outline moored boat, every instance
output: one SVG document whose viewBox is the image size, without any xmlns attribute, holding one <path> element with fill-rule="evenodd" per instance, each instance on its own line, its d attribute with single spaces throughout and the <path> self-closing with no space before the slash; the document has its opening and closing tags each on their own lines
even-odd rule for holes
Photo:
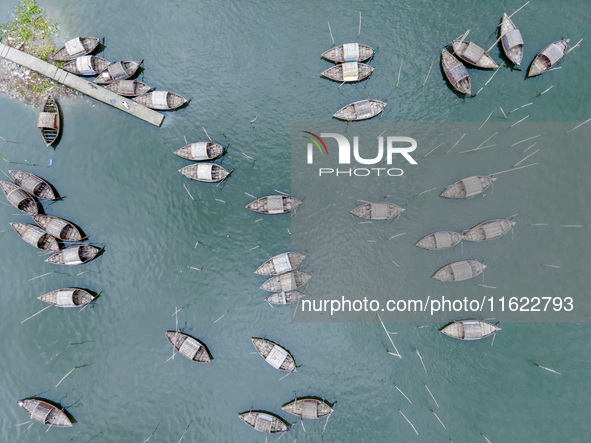
<svg viewBox="0 0 591 443">
<path fill-rule="evenodd" d="M 52 236 L 32 224 L 22 223 L 9 223 L 15 231 L 24 241 L 38 249 L 55 252 L 59 251 L 59 246 L 57 240 Z"/>
<path fill-rule="evenodd" d="M 61 240 L 70 241 L 82 241 L 82 234 L 78 228 L 72 223 L 57 217 L 49 216 L 40 214 L 33 217 L 34 221 L 45 231 L 49 234 Z"/>
<path fill-rule="evenodd" d="M 151 91 L 153 89 L 148 85 L 140 81 L 136 80 L 118 80 L 105 85 L 105 89 L 109 90 L 119 95 L 129 97 L 133 97 L 145 94 Z"/>
<path fill-rule="evenodd" d="M 355 82 L 363 80 L 370 76 L 374 68 L 366 64 L 355 62 L 345 62 L 347 63 L 338 64 L 327 69 L 328 70 L 323 71 L 321 75 L 331 80 L 339 82 Z"/>
<path fill-rule="evenodd" d="M 376 51 L 372 48 L 364 44 L 354 43 L 349 43 L 334 47 L 326 51 L 322 54 L 322 58 L 324 58 L 335 63 L 354 62 L 363 62 L 368 60 L 373 56 Z"/>
<path fill-rule="evenodd" d="M 257 199 L 248 204 L 245 208 L 258 213 L 270 215 L 287 213 L 298 208 L 301 204 L 303 202 L 289 195 L 272 195 Z"/>
<path fill-rule="evenodd" d="M 472 176 L 460 180 L 446 187 L 440 195 L 441 197 L 455 199 L 460 199 L 469 198 L 482 193 L 492 185 L 496 178 L 489 176 Z"/>
<path fill-rule="evenodd" d="M 100 57 L 86 55 L 75 59 L 64 64 L 61 68 L 62 69 L 73 74 L 81 76 L 94 76 L 103 71 L 110 65 L 109 61 Z"/>
<path fill-rule="evenodd" d="M 56 196 L 50 184 L 41 178 L 33 174 L 27 172 L 15 170 L 8 170 L 9 173 L 13 179 L 16 185 L 20 187 L 32 195 L 40 199 L 49 200 L 55 200 Z"/>
<path fill-rule="evenodd" d="M 496 219 L 494 220 L 486 221 L 477 225 L 463 233 L 462 239 L 466 241 L 477 242 L 481 242 L 500 238 L 511 230 L 515 224 L 515 222 L 504 219 Z"/>
<path fill-rule="evenodd" d="M 63 249 L 59 252 L 51 256 L 45 260 L 46 262 L 61 265 L 78 265 L 86 263 L 94 259 L 99 252 L 99 249 L 90 245 L 80 245 Z"/>
<path fill-rule="evenodd" d="M 500 32 L 502 45 L 505 55 L 518 67 L 520 66 L 523 56 L 523 40 L 520 32 L 506 13 L 504 12 L 500 27 Z"/>
<path fill-rule="evenodd" d="M 138 103 L 149 108 L 157 110 L 173 110 L 178 108 L 188 102 L 185 98 L 176 93 L 165 91 L 153 91 L 136 97 L 132 99 Z"/>
<path fill-rule="evenodd" d="M 54 98 L 50 95 L 48 95 L 44 102 L 43 109 L 38 118 L 37 127 L 40 129 L 42 137 L 47 147 L 51 146 L 57 139 L 60 132 L 61 122 L 61 118 L 58 105 Z"/>
<path fill-rule="evenodd" d="M 208 349 L 200 340 L 178 331 L 167 331 L 165 334 L 168 341 L 179 353 L 190 360 L 200 363 L 209 363 L 212 359 Z"/>
<path fill-rule="evenodd" d="M 257 351 L 265 360 L 265 361 L 278 370 L 289 372 L 296 372 L 296 366 L 295 361 L 291 353 L 282 347 L 271 341 L 263 338 L 252 337 L 251 339 L 254 346 Z"/>
<path fill-rule="evenodd" d="M 77 37 L 68 41 L 50 57 L 54 61 L 69 61 L 75 58 L 87 55 L 94 51 L 98 45 L 100 39 L 92 37 Z"/>
<path fill-rule="evenodd" d="M 333 411 L 332 405 L 325 401 L 317 397 L 300 397 L 302 398 L 297 398 L 283 405 L 281 409 L 302 419 L 318 419 L 323 418 L 331 414 Z"/>
<path fill-rule="evenodd" d="M 269 292 L 288 292 L 299 288 L 307 283 L 311 277 L 310 275 L 296 270 L 272 277 L 263 283 L 260 288 Z"/>
<path fill-rule="evenodd" d="M 261 432 L 268 433 L 282 433 L 287 431 L 289 427 L 288 423 L 280 417 L 267 411 L 246 411 L 239 414 L 239 418 L 245 423 L 254 429 Z"/>
<path fill-rule="evenodd" d="M 291 291 L 274 293 L 265 298 L 266 303 L 275 304 L 281 305 L 282 304 L 290 304 L 298 301 L 302 299 L 304 295 L 301 292 L 294 290 Z"/>
<path fill-rule="evenodd" d="M 103 71 L 99 72 L 94 82 L 103 85 L 107 85 L 116 81 L 126 80 L 135 74 L 143 61 L 120 61 L 118 62 L 112 63 L 106 67 Z"/>
<path fill-rule="evenodd" d="M 358 121 L 372 118 L 381 113 L 387 104 L 387 103 L 378 100 L 368 99 L 348 104 L 336 112 L 333 117 L 341 120 L 350 121 Z"/>
<path fill-rule="evenodd" d="M 464 65 L 451 54 L 447 50 L 443 49 L 441 53 L 441 65 L 446 77 L 453 88 L 459 92 L 469 95 L 471 94 L 471 82 L 470 77 Z"/>
<path fill-rule="evenodd" d="M 368 203 L 360 205 L 350 211 L 350 213 L 360 218 L 371 220 L 387 220 L 399 216 L 406 209 L 395 204 L 387 202 L 375 202 L 373 203 Z"/>
<path fill-rule="evenodd" d="M 429 250 L 442 250 L 450 248 L 458 244 L 462 240 L 462 236 L 458 233 L 451 231 L 441 231 L 433 233 L 427 235 L 418 241 L 415 245 L 421 248 Z"/>
<path fill-rule="evenodd" d="M 182 158 L 194 161 L 203 161 L 214 160 L 221 156 L 223 152 L 223 148 L 220 144 L 213 142 L 194 142 L 196 143 L 191 143 L 184 146 L 175 151 L 174 154 Z"/>
<path fill-rule="evenodd" d="M 500 330 L 500 328 L 490 323 L 480 320 L 459 320 L 451 323 L 442 328 L 440 332 L 453 338 L 463 340 L 475 340 L 488 337 Z"/>
<path fill-rule="evenodd" d="M 305 258 L 305 255 L 299 253 L 289 252 L 279 254 L 265 261 L 255 272 L 255 274 L 264 275 L 279 275 L 297 269 L 301 264 Z"/>
<path fill-rule="evenodd" d="M 38 297 L 39 300 L 54 306 L 66 308 L 71 307 L 81 307 L 86 305 L 93 301 L 95 297 L 87 291 L 79 288 L 63 288 L 48 292 Z"/>
<path fill-rule="evenodd" d="M 476 260 L 463 260 L 446 265 L 438 270 L 431 278 L 444 282 L 454 282 L 463 281 L 475 277 L 483 272 L 486 267 L 484 264 Z"/>
<path fill-rule="evenodd" d="M 72 422 L 63 408 L 60 408 L 54 404 L 46 400 L 34 398 L 28 398 L 18 402 L 18 404 L 30 417 L 33 422 L 40 423 L 54 427 L 72 427 Z"/>
<path fill-rule="evenodd" d="M 213 163 L 200 163 L 198 164 L 192 164 L 184 167 L 179 170 L 183 175 L 191 179 L 198 181 L 210 183 L 219 182 L 225 179 L 230 173 L 222 167 Z"/>
<path fill-rule="evenodd" d="M 528 72 L 528 77 L 536 76 L 548 71 L 562 59 L 568 50 L 570 39 L 564 39 L 552 43 L 545 48 L 536 56 L 531 65 Z"/>
<path fill-rule="evenodd" d="M 452 45 L 455 55 L 462 60 L 474 66 L 484 69 L 493 69 L 498 67 L 498 65 L 484 49 L 472 42 L 461 40 L 452 40 Z"/>
<path fill-rule="evenodd" d="M 34 198 L 23 189 L 13 183 L 0 180 L 0 187 L 10 203 L 16 208 L 22 212 L 32 215 L 38 215 L 38 205 Z"/>
</svg>

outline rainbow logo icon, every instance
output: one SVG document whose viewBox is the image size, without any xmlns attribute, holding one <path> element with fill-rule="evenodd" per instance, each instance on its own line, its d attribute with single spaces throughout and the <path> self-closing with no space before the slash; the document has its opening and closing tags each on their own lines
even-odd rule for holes
<svg viewBox="0 0 591 443">
<path fill-rule="evenodd" d="M 328 151 L 326 146 L 323 140 L 317 135 L 313 133 L 306 131 L 302 131 L 305 133 L 310 135 L 314 137 L 314 138 L 310 137 L 306 137 L 307 139 L 311 141 L 317 146 L 321 153 L 322 155 L 325 151 L 326 155 L 328 155 Z M 324 148 L 324 152 L 323 153 L 322 147 Z M 319 142 L 321 143 L 319 145 L 318 141 Z"/>
</svg>

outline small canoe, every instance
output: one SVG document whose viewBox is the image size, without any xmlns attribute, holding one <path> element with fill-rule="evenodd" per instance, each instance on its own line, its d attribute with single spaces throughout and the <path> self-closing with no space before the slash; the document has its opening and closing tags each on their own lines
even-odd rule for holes
<svg viewBox="0 0 591 443">
<path fill-rule="evenodd" d="M 305 255 L 299 253 L 289 252 L 279 254 L 265 261 L 255 272 L 255 274 L 264 275 L 279 275 L 297 269 L 301 264 L 305 258 Z"/>
<path fill-rule="evenodd" d="M 191 179 L 198 181 L 210 183 L 219 182 L 225 179 L 229 174 L 227 170 L 217 164 L 209 163 L 200 163 L 198 164 L 192 164 L 179 169 L 182 174 Z"/>
<path fill-rule="evenodd" d="M 23 189 L 12 183 L 0 180 L 0 187 L 10 203 L 16 208 L 22 212 L 32 215 L 38 215 L 38 208 L 37 203 L 34 198 Z"/>
<path fill-rule="evenodd" d="M 71 222 L 56 217 L 44 215 L 35 215 L 33 218 L 36 223 L 45 231 L 49 234 L 61 240 L 70 241 L 82 241 L 82 234 L 78 228 Z"/>
<path fill-rule="evenodd" d="M 142 105 L 155 110 L 173 110 L 178 108 L 188 102 L 185 98 L 176 93 L 165 91 L 153 91 L 134 98 L 132 99 Z"/>
<path fill-rule="evenodd" d="M 270 215 L 287 213 L 298 208 L 301 204 L 303 202 L 289 195 L 272 195 L 257 199 L 248 204 L 246 208 L 257 213 Z"/>
<path fill-rule="evenodd" d="M 52 236 L 32 224 L 22 223 L 10 223 L 15 232 L 26 242 L 34 247 L 42 250 L 55 252 L 59 251 L 59 246 L 57 240 Z"/>
<path fill-rule="evenodd" d="M 458 233 L 451 231 L 441 231 L 433 233 L 427 235 L 418 241 L 415 245 L 421 248 L 428 250 L 442 250 L 450 248 L 457 245 L 462 240 L 462 236 Z"/>
<path fill-rule="evenodd" d="M 520 32 L 505 12 L 501 21 L 500 30 L 502 46 L 505 54 L 516 66 L 520 66 L 523 56 L 523 40 Z"/>
<path fill-rule="evenodd" d="M 469 198 L 482 193 L 492 185 L 496 178 L 489 176 L 472 176 L 460 180 L 446 187 L 440 196 L 445 198 L 458 199 Z"/>
<path fill-rule="evenodd" d="M 498 65 L 484 49 L 474 43 L 461 40 L 452 40 L 452 45 L 454 52 L 458 58 L 474 66 L 484 69 L 494 69 L 498 67 Z"/>
<path fill-rule="evenodd" d="M 197 142 L 195 143 L 190 143 L 175 151 L 174 154 L 185 159 L 195 161 L 207 161 L 214 160 L 221 156 L 223 152 L 223 148 L 220 144 L 213 142 Z"/>
<path fill-rule="evenodd" d="M 293 291 L 274 293 L 265 298 L 266 303 L 275 304 L 281 305 L 284 304 L 290 304 L 298 301 L 302 299 L 304 295 L 298 291 L 292 290 Z"/>
<path fill-rule="evenodd" d="M 282 433 L 287 431 L 290 425 L 280 417 L 267 411 L 247 411 L 245 412 L 239 413 L 239 418 L 245 423 L 254 429 L 261 432 L 268 433 Z"/>
<path fill-rule="evenodd" d="M 406 209 L 395 204 L 387 202 L 376 202 L 372 203 L 363 204 L 350 211 L 350 213 L 360 218 L 371 220 L 387 220 L 399 216 Z"/>
<path fill-rule="evenodd" d="M 133 76 L 139 68 L 142 62 L 142 61 L 121 61 L 112 63 L 106 67 L 103 71 L 99 72 L 97 77 L 93 82 L 102 85 L 107 85 L 116 81 L 125 80 Z"/>
<path fill-rule="evenodd" d="M 20 187 L 32 195 L 40 199 L 49 200 L 55 200 L 56 196 L 50 184 L 41 178 L 33 174 L 27 172 L 15 170 L 8 170 L 9 173 L 13 179 L 16 185 Z"/>
<path fill-rule="evenodd" d="M 548 71 L 562 59 L 568 50 L 570 39 L 564 39 L 553 43 L 552 43 L 545 48 L 536 56 L 531 65 L 528 72 L 528 77 L 536 76 Z"/>
<path fill-rule="evenodd" d="M 483 272 L 486 266 L 477 260 L 465 260 L 456 262 L 447 265 L 438 270 L 431 278 L 444 282 L 454 282 L 463 281 L 475 277 Z"/>
<path fill-rule="evenodd" d="M 46 400 L 32 398 L 19 401 L 18 404 L 30 417 L 33 422 L 45 424 L 54 427 L 71 427 L 72 423 L 64 409 L 57 406 Z"/>
<path fill-rule="evenodd" d="M 44 141 L 47 147 L 51 146 L 57 139 L 60 132 L 61 122 L 61 118 L 57 102 L 49 95 L 45 100 L 42 111 L 39 115 L 37 125 L 41 132 Z"/>
<path fill-rule="evenodd" d="M 328 402 L 316 397 L 303 397 L 301 398 L 297 398 L 292 401 L 287 403 L 282 406 L 282 410 L 299 417 L 302 419 L 318 419 L 323 418 L 329 415 L 333 412 L 333 408 Z"/>
<path fill-rule="evenodd" d="M 322 58 L 324 58 L 335 63 L 354 62 L 363 62 L 372 58 L 376 51 L 372 48 L 366 45 L 357 43 L 349 43 L 334 47 L 326 51 L 322 54 Z"/>
<path fill-rule="evenodd" d="M 86 263 L 94 259 L 100 250 L 94 246 L 86 245 L 81 245 L 63 249 L 63 250 L 51 256 L 45 260 L 46 262 L 61 265 L 78 265 Z"/>
<path fill-rule="evenodd" d="M 377 100 L 369 99 L 352 103 L 347 105 L 336 112 L 333 117 L 341 120 L 350 121 L 358 121 L 372 118 L 381 113 L 387 104 L 387 103 Z"/>
<path fill-rule="evenodd" d="M 95 50 L 99 43 L 99 39 L 92 37 L 77 37 L 68 41 L 55 53 L 50 57 L 54 61 L 69 61 L 88 54 Z"/>
<path fill-rule="evenodd" d="M 282 347 L 271 341 L 266 339 L 253 337 L 251 339 L 254 346 L 257 351 L 265 360 L 265 361 L 278 370 L 289 372 L 296 372 L 296 365 L 293 356 L 286 350 Z"/>
<path fill-rule="evenodd" d="M 374 68 L 366 64 L 355 62 L 348 62 L 346 63 L 338 64 L 327 69 L 328 70 L 323 71 L 321 75 L 331 80 L 339 82 L 355 82 L 363 80 L 370 76 Z"/>
<path fill-rule="evenodd" d="M 311 275 L 298 271 L 291 271 L 286 273 L 272 277 L 262 284 L 260 288 L 269 292 L 286 292 L 294 290 L 306 284 L 311 279 Z"/>
<path fill-rule="evenodd" d="M 38 297 L 39 300 L 54 306 L 66 308 L 71 307 L 81 307 L 86 305 L 93 301 L 95 297 L 87 291 L 79 288 L 62 288 L 49 292 Z"/>
<path fill-rule="evenodd" d="M 462 340 L 475 340 L 488 337 L 501 329 L 497 326 L 481 320 L 462 320 L 458 321 L 455 321 L 447 325 L 439 331 L 450 337 Z"/>
<path fill-rule="evenodd" d="M 471 95 L 471 82 L 470 77 L 464 65 L 459 60 L 446 50 L 443 48 L 441 55 L 441 65 L 446 77 L 453 88 L 459 92 L 467 95 Z"/>
<path fill-rule="evenodd" d="M 153 89 L 148 85 L 140 81 L 134 80 L 118 80 L 106 85 L 105 84 L 105 89 L 109 90 L 119 95 L 129 97 L 133 97 L 145 94 L 149 92 Z"/>
<path fill-rule="evenodd" d="M 201 363 L 210 363 L 212 358 L 206 346 L 199 340 L 186 334 L 176 331 L 167 331 L 165 334 L 168 341 L 179 353 L 190 360 Z"/>
<path fill-rule="evenodd" d="M 84 76 L 94 76 L 103 71 L 110 65 L 109 61 L 103 58 L 95 56 L 87 56 L 89 55 L 80 57 L 68 62 L 60 68 L 75 75 Z"/>
<path fill-rule="evenodd" d="M 516 222 L 504 219 L 497 219 L 483 222 L 464 232 L 462 237 L 464 241 L 481 242 L 496 239 L 501 237 L 507 233 L 512 229 Z"/>
</svg>

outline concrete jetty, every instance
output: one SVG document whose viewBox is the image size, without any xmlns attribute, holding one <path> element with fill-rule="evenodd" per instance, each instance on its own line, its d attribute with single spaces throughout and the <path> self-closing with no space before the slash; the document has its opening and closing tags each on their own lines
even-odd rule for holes
<svg viewBox="0 0 591 443">
<path fill-rule="evenodd" d="M 58 68 L 51 64 L 4 44 L 0 43 L 0 57 L 31 69 L 57 82 L 69 87 L 106 104 L 150 123 L 159 127 L 162 123 L 164 116 L 160 113 L 139 104 L 126 97 L 121 96 L 82 78 Z"/>
</svg>

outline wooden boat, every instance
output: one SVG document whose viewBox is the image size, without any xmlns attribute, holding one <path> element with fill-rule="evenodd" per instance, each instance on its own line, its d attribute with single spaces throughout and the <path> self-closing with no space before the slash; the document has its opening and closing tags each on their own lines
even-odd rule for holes
<svg viewBox="0 0 591 443">
<path fill-rule="evenodd" d="M 15 170 L 8 170 L 9 173 L 13 179 L 16 185 L 20 187 L 30 194 L 40 199 L 49 200 L 55 200 L 56 196 L 51 185 L 41 178 L 33 174 L 27 172 Z"/>
<path fill-rule="evenodd" d="M 49 292 L 38 297 L 39 300 L 54 306 L 66 308 L 71 307 L 81 307 L 86 305 L 93 301 L 95 297 L 85 290 L 78 288 L 62 288 Z"/>
<path fill-rule="evenodd" d="M 279 275 L 297 269 L 301 264 L 305 258 L 305 255 L 299 253 L 289 252 L 279 254 L 265 261 L 255 272 L 255 274 L 264 275 Z"/>
<path fill-rule="evenodd" d="M 548 71 L 562 59 L 568 50 L 570 39 L 564 39 L 553 43 L 552 43 L 545 48 L 536 56 L 531 65 L 528 72 L 528 77 L 536 76 Z"/>
<path fill-rule="evenodd" d="M 418 241 L 415 245 L 421 248 L 429 250 L 442 250 L 450 248 L 457 245 L 462 239 L 462 236 L 458 233 L 451 231 L 441 231 L 433 233 L 427 235 Z"/>
<path fill-rule="evenodd" d="M 301 398 L 297 398 L 292 401 L 287 403 L 282 406 L 282 410 L 299 417 L 302 419 L 318 419 L 323 418 L 331 414 L 333 411 L 332 405 L 322 399 L 315 397 L 303 397 Z"/>
<path fill-rule="evenodd" d="M 61 240 L 70 241 L 82 241 L 82 234 L 78 228 L 71 222 L 56 217 L 39 214 L 33 217 L 34 221 L 45 231 L 49 234 Z"/>
<path fill-rule="evenodd" d="M 310 280 L 311 276 L 300 271 L 291 271 L 286 273 L 272 277 L 265 282 L 260 288 L 269 292 L 286 292 L 294 290 L 306 284 Z"/>
<path fill-rule="evenodd" d="M 327 69 L 328 70 L 323 71 L 321 75 L 331 80 L 339 82 L 355 82 L 363 80 L 370 76 L 374 68 L 364 63 L 352 62 L 345 62 L 347 63 L 338 64 Z"/>
<path fill-rule="evenodd" d="M 322 54 L 322 58 L 324 58 L 335 63 L 354 62 L 363 62 L 368 60 L 373 57 L 373 56 L 376 51 L 372 48 L 366 45 L 357 43 L 349 43 L 334 47 L 326 51 Z"/>
<path fill-rule="evenodd" d="M 125 80 L 133 76 L 139 68 L 142 62 L 143 61 L 120 61 L 118 62 L 112 63 L 106 67 L 103 71 L 99 72 L 94 82 L 95 83 L 103 85 L 107 85 L 116 81 Z"/>
<path fill-rule="evenodd" d="M 254 346 L 257 351 L 265 360 L 265 361 L 278 370 L 289 372 L 297 372 L 294 358 L 289 352 L 282 347 L 271 341 L 263 338 L 252 337 L 251 339 Z"/>
<path fill-rule="evenodd" d="M 50 57 L 54 61 L 69 61 L 75 58 L 89 54 L 97 48 L 100 39 L 92 37 L 77 37 L 68 41 L 55 53 Z"/>
<path fill-rule="evenodd" d="M 210 363 L 212 358 L 206 346 L 199 340 L 178 331 L 167 331 L 165 334 L 168 341 L 179 353 L 190 360 L 200 363 Z"/>
<path fill-rule="evenodd" d="M 455 55 L 462 60 L 474 66 L 485 69 L 494 69 L 498 67 L 498 65 L 484 49 L 474 43 L 461 40 L 452 40 L 452 45 Z"/>
<path fill-rule="evenodd" d="M 197 164 L 192 164 L 179 169 L 182 174 L 191 179 L 198 181 L 210 183 L 219 182 L 225 179 L 230 173 L 222 167 L 213 163 L 201 163 Z"/>
<path fill-rule="evenodd" d="M 40 130 L 44 141 L 47 147 L 51 146 L 57 139 L 60 132 L 61 122 L 61 118 L 58 105 L 52 96 L 48 95 L 44 102 L 43 109 L 38 118 L 37 126 Z"/>
<path fill-rule="evenodd" d="M 471 82 L 470 77 L 464 65 L 459 60 L 446 50 L 443 48 L 441 55 L 441 60 L 442 68 L 449 82 L 456 91 L 467 95 L 471 95 Z"/>
<path fill-rule="evenodd" d="M 110 65 L 109 61 L 103 58 L 95 56 L 90 56 L 86 55 L 75 59 L 64 64 L 61 68 L 62 69 L 73 74 L 81 76 L 94 76 L 103 71 Z"/>
<path fill-rule="evenodd" d="M 298 208 L 301 204 L 303 202 L 289 195 L 272 195 L 257 199 L 248 204 L 246 208 L 257 213 L 270 215 L 287 213 Z"/>
<path fill-rule="evenodd" d="M 298 301 L 302 299 L 304 295 L 298 291 L 293 290 L 291 291 L 274 293 L 265 298 L 265 302 L 272 304 L 290 304 Z"/>
<path fill-rule="evenodd" d="M 466 340 L 475 340 L 488 337 L 501 329 L 497 326 L 481 320 L 462 320 L 458 321 L 455 321 L 447 325 L 439 331 L 455 339 Z"/>
<path fill-rule="evenodd" d="M 520 66 L 523 56 L 523 40 L 520 32 L 505 12 L 501 22 L 500 28 L 501 40 L 503 48 L 505 54 L 516 66 Z"/>
<path fill-rule="evenodd" d="M 0 180 L 0 187 L 10 203 L 16 208 L 22 212 L 32 215 L 38 215 L 38 208 L 37 203 L 31 195 L 30 195 L 24 190 L 13 183 Z"/>
<path fill-rule="evenodd" d="M 153 91 L 134 98 L 133 100 L 142 105 L 155 110 L 173 110 L 178 108 L 188 102 L 185 98 L 173 92 L 161 91 Z"/>
<path fill-rule="evenodd" d="M 395 204 L 387 202 L 376 202 L 374 203 L 367 203 L 359 206 L 350 211 L 350 213 L 360 218 L 371 220 L 387 220 L 399 216 L 406 209 Z"/>
<path fill-rule="evenodd" d="M 378 100 L 368 99 L 349 104 L 337 111 L 333 116 L 338 119 L 348 121 L 358 121 L 372 118 L 381 113 L 387 104 L 387 103 Z"/>
<path fill-rule="evenodd" d="M 432 277 L 437 280 L 445 282 L 456 282 L 466 280 L 475 277 L 483 272 L 486 266 L 477 260 L 464 260 L 456 262 L 447 265 L 438 270 Z"/>
<path fill-rule="evenodd" d="M 27 243 L 39 249 L 43 250 L 56 252 L 59 251 L 59 246 L 57 240 L 52 236 L 32 224 L 22 223 L 11 223 L 10 224 L 17 234 Z"/>
<path fill-rule="evenodd" d="M 515 222 L 504 219 L 497 219 L 483 222 L 464 232 L 462 237 L 464 241 L 479 242 L 500 238 L 511 230 L 515 224 Z"/>
<path fill-rule="evenodd" d="M 287 431 L 290 425 L 280 417 L 267 411 L 246 411 L 239 414 L 240 419 L 255 430 L 266 433 L 282 433 Z"/>
<path fill-rule="evenodd" d="M 71 427 L 72 423 L 64 409 L 57 406 L 46 400 L 34 398 L 30 398 L 19 401 L 18 404 L 30 417 L 33 422 L 45 424 L 54 427 Z"/>
<path fill-rule="evenodd" d="M 45 260 L 46 262 L 61 265 L 78 265 L 86 263 L 94 259 L 100 250 L 92 245 L 80 245 L 66 248 L 55 254 L 54 254 Z"/>
<path fill-rule="evenodd" d="M 105 85 L 105 89 L 109 90 L 119 95 L 129 97 L 133 97 L 145 94 L 151 91 L 153 89 L 148 85 L 140 81 L 134 80 L 118 80 Z"/>
<path fill-rule="evenodd" d="M 469 198 L 482 193 L 491 186 L 496 179 L 490 176 L 472 176 L 460 180 L 446 187 L 440 196 L 446 198 L 458 199 Z"/>
<path fill-rule="evenodd" d="M 195 161 L 202 161 L 215 160 L 223 154 L 223 148 L 220 144 L 213 142 L 198 142 L 194 143 L 190 143 L 175 151 L 174 154 L 185 159 Z"/>
</svg>

